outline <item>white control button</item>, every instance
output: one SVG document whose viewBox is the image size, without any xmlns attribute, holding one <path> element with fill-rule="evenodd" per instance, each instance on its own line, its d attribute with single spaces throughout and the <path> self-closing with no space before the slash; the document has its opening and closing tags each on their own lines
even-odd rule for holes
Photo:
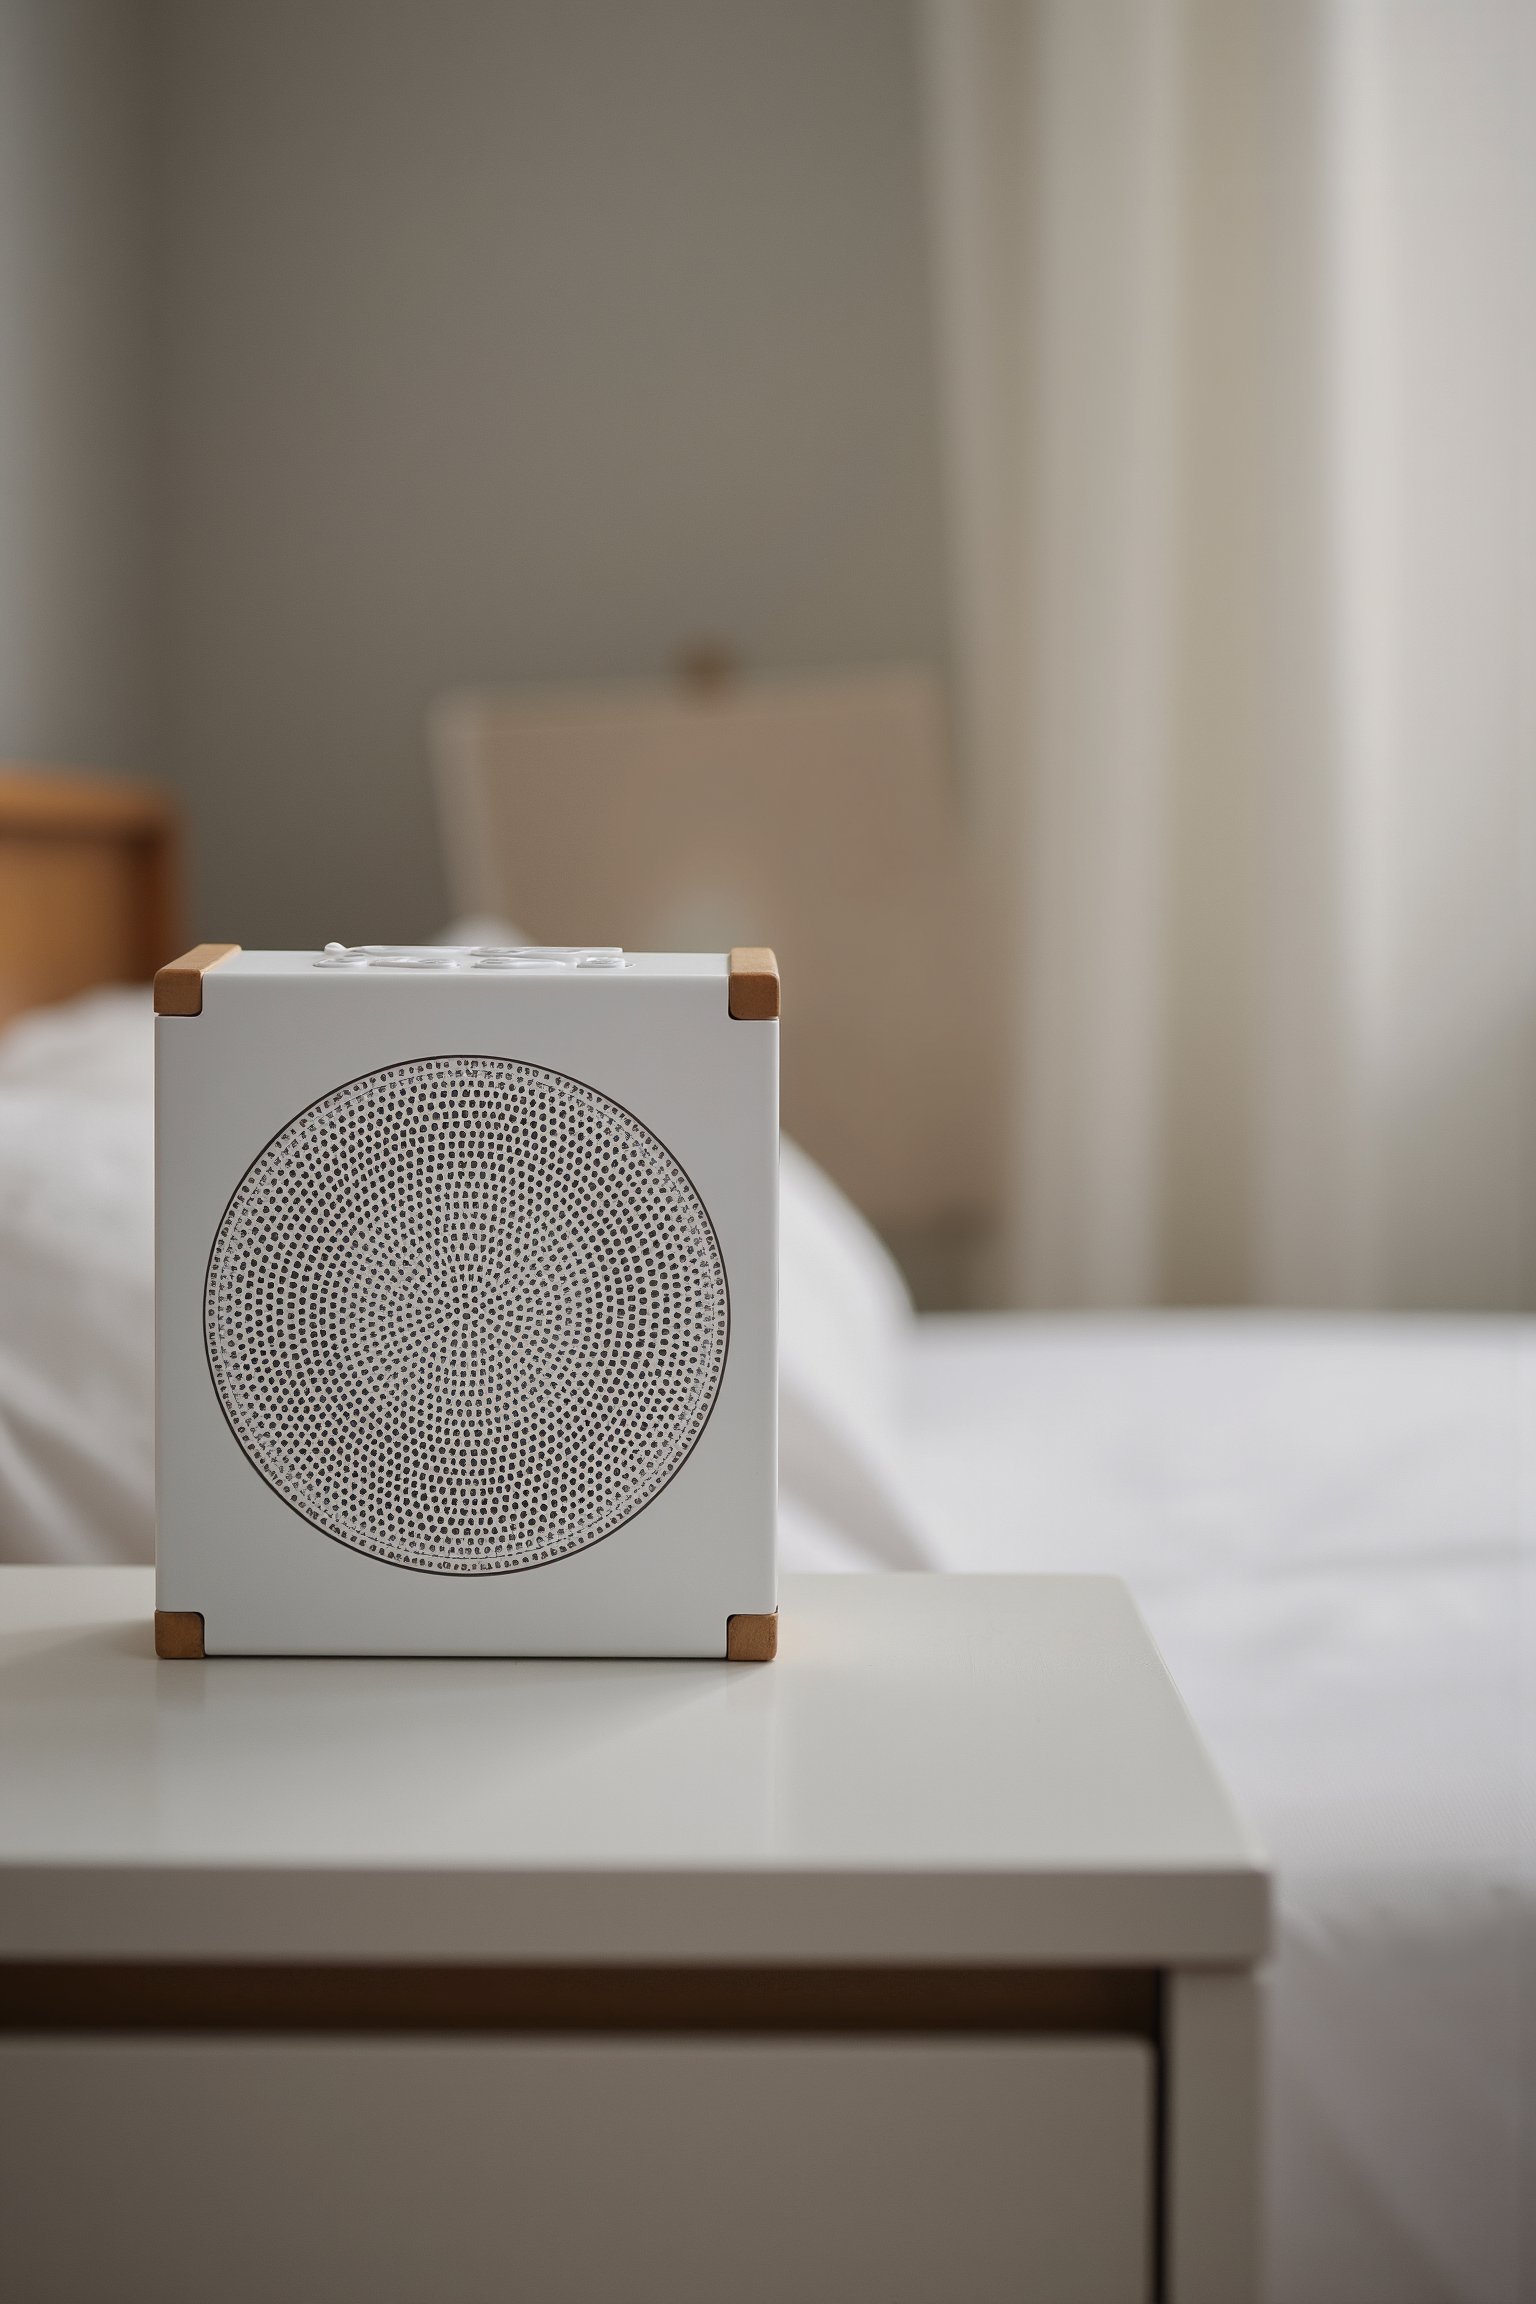
<svg viewBox="0 0 1536 2304">
<path fill-rule="evenodd" d="M 326 945 L 315 967 L 443 972 L 458 971 L 538 972 L 624 969 L 630 965 L 621 947 L 463 947 L 347 946 L 334 942 Z"/>
</svg>

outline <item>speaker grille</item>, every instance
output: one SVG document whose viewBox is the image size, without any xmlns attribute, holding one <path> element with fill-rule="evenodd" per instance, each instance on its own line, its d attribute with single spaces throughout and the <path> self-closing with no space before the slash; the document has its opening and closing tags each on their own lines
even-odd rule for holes
<svg viewBox="0 0 1536 2304">
<path fill-rule="evenodd" d="M 647 1505 L 678 1471 L 708 1421 L 724 1368 L 729 1328 L 726 1276 L 711 1221 L 687 1175 L 659 1140 L 624 1108 L 577 1080 L 520 1062 L 458 1055 L 403 1063 L 347 1083 L 301 1112 L 260 1154 L 231 1198 L 211 1254 L 204 1298 L 209 1365 L 229 1426 L 257 1471 L 299 1514 L 329 1536 L 399 1567 L 462 1575 L 505 1573 L 552 1562 L 602 1540 Z"/>
</svg>

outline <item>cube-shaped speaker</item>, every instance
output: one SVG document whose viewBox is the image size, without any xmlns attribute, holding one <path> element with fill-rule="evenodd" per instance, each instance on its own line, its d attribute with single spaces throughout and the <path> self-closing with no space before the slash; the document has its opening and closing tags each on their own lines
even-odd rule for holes
<svg viewBox="0 0 1536 2304">
<path fill-rule="evenodd" d="M 157 978 L 158 1651 L 163 1655 L 299 1654 L 771 1656 L 775 1623 L 778 976 L 772 953 L 654 955 L 608 949 L 359 947 L 282 953 L 206 945 Z"/>
</svg>

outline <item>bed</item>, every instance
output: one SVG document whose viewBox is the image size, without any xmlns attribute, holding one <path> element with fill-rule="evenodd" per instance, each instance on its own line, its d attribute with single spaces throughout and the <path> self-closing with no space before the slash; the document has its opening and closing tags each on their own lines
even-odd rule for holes
<svg viewBox="0 0 1536 2304">
<path fill-rule="evenodd" d="M 1536 1773 L 1529 1680 L 1531 1448 L 1535 1328 L 1513 1321 L 1354 1321 L 1239 1315 L 1058 1320 L 1004 1316 L 916 1317 L 890 1258 L 823 1172 L 787 1145 L 783 1181 L 783 1560 L 792 1568 L 1107 1569 L 1128 1577 L 1213 1752 L 1277 1859 L 1281 1946 L 1272 1981 L 1271 2294 L 1275 2304 L 1509 2304 L 1530 2290 L 1536 2253 L 1521 2184 L 1531 2165 L 1530 2024 L 1536 2007 L 1529 1790 Z M 0 1559 L 130 1562 L 153 1552 L 151 1018 L 143 987 L 62 984 L 0 1032 Z M 107 974 L 141 972 L 130 937 Z"/>
</svg>

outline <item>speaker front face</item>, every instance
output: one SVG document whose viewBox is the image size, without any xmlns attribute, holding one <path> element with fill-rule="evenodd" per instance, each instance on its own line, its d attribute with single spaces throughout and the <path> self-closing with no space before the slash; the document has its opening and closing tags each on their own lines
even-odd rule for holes
<svg viewBox="0 0 1536 2304">
<path fill-rule="evenodd" d="M 722 1653 L 727 1614 L 772 1610 L 777 1027 L 729 1019 L 722 976 L 694 963 L 594 981 L 340 983 L 298 955 L 247 955 L 209 978 L 202 1016 L 161 1020 L 161 1607 L 202 1613 L 208 1650 Z"/>
<path fill-rule="evenodd" d="M 297 1514 L 321 1532 L 391 1565 L 445 1575 L 486 1575 L 538 1568 L 603 1540 L 644 1510 L 679 1471 L 708 1422 L 726 1363 L 730 1304 L 718 1239 L 697 1191 L 662 1141 L 613 1100 L 571 1077 L 507 1059 L 455 1056 L 413 1060 L 343 1084 L 300 1114 L 253 1161 L 224 1214 L 209 1262 L 203 1319 L 210 1371 L 229 1427 L 251 1464 Z"/>
</svg>

